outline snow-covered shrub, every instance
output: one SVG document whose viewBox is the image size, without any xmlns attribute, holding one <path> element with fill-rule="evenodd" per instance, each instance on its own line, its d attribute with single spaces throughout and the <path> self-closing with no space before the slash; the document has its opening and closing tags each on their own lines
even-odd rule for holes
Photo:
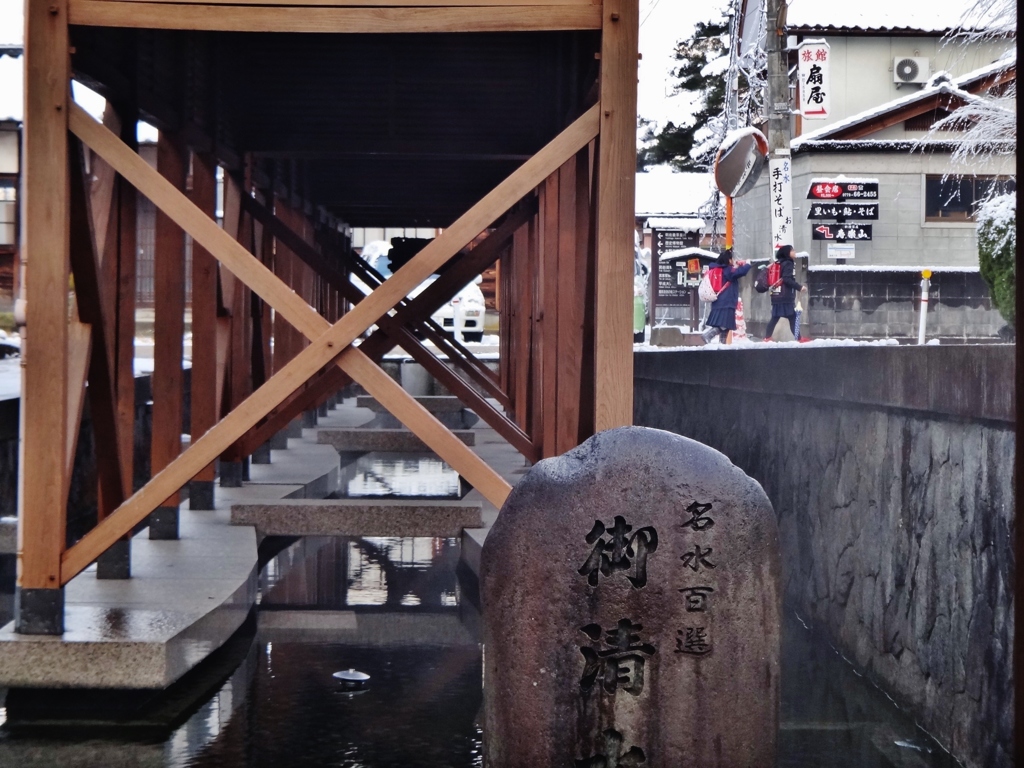
<svg viewBox="0 0 1024 768">
<path fill-rule="evenodd" d="M 980 206 L 977 216 L 980 272 L 988 284 L 996 308 L 1011 327 L 1015 327 L 1015 290 L 1016 230 L 1015 226 L 1016 210 L 1016 193 L 1011 193 L 994 197 Z"/>
</svg>

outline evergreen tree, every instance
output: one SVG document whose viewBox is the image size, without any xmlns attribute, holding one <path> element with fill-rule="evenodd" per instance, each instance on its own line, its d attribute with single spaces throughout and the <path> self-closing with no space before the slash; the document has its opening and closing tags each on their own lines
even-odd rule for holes
<svg viewBox="0 0 1024 768">
<path fill-rule="evenodd" d="M 692 170 L 708 167 L 713 159 L 713 152 L 704 147 L 699 133 L 714 121 L 721 119 L 724 110 L 726 90 L 724 67 L 708 66 L 728 56 L 728 20 L 698 22 L 691 38 L 678 42 L 673 57 L 679 64 L 670 74 L 679 81 L 675 87 L 675 93 L 689 92 L 697 94 L 697 111 L 689 118 L 679 124 L 670 121 L 656 134 L 649 121 L 641 120 L 641 129 L 647 128 L 641 136 L 642 147 L 638 152 L 637 170 L 642 170 L 649 166 L 668 163 L 680 170 Z"/>
</svg>

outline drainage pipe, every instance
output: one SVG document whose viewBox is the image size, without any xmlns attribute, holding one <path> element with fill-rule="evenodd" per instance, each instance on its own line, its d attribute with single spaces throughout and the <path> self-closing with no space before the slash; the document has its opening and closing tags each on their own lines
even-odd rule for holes
<svg viewBox="0 0 1024 768">
<path fill-rule="evenodd" d="M 925 340 L 926 315 L 928 307 L 928 295 L 930 280 L 932 274 L 931 270 L 922 270 L 922 279 L 920 284 L 921 290 L 918 335 L 918 345 L 925 345 Z"/>
</svg>

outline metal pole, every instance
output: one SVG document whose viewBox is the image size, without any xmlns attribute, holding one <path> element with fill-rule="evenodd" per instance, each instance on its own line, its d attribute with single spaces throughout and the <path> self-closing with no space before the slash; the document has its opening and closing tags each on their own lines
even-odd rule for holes
<svg viewBox="0 0 1024 768">
<path fill-rule="evenodd" d="M 928 307 L 928 295 L 931 272 L 929 269 L 922 272 L 922 279 L 920 284 L 921 290 L 918 335 L 918 345 L 925 345 L 925 340 L 926 315 Z"/>
</svg>

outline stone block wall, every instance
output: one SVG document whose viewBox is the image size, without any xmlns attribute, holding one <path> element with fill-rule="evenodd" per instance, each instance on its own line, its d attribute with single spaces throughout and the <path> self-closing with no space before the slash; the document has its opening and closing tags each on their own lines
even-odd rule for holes
<svg viewBox="0 0 1024 768">
<path fill-rule="evenodd" d="M 837 647 L 967 765 L 979 768 L 1011 764 L 1012 738 L 1012 471 L 1014 451 L 1013 346 L 990 345 L 950 347 L 874 347 L 638 353 L 635 357 L 635 424 L 670 430 L 717 448 L 763 485 L 779 516 L 784 585 L 788 604 L 829 636 Z"/>
</svg>

